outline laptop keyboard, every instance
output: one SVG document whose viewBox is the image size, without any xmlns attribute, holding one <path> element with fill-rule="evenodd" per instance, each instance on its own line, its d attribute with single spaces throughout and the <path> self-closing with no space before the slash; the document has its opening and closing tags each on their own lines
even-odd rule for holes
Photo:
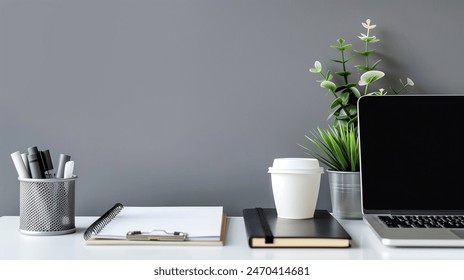
<svg viewBox="0 0 464 280">
<path fill-rule="evenodd" d="M 394 216 L 378 216 L 381 221 L 389 228 L 454 228 L 452 229 L 460 228 L 464 228 L 464 216 L 421 216 L 412 216 L 414 215 L 402 216 L 396 215 Z"/>
</svg>

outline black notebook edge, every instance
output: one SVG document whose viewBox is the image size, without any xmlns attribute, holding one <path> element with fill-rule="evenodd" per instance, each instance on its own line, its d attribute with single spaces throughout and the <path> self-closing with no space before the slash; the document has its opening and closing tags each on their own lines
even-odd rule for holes
<svg viewBox="0 0 464 280">
<path fill-rule="evenodd" d="M 252 248 L 252 237 L 257 233 L 252 232 L 253 225 L 252 222 L 253 222 L 251 217 L 250 219 L 250 214 L 248 214 L 249 211 L 256 210 L 254 209 L 245 209 L 242 211 L 245 227 L 249 247 Z M 262 236 L 264 236 L 264 232 L 262 232 Z M 261 227 L 260 229 L 262 230 Z"/>
<path fill-rule="evenodd" d="M 264 209 L 257 207 L 259 208 L 249 208 L 243 209 L 242 213 L 243 215 L 245 226 L 248 242 L 249 248 L 269 248 L 267 247 L 253 247 L 252 240 L 253 242 L 253 238 L 266 238 L 265 229 L 263 229 L 262 224 L 259 220 L 259 212 L 263 213 L 266 210 L 271 210 L 275 211 L 275 208 L 264 208 Z M 349 241 L 352 239 L 348 232 L 344 228 L 327 210 L 318 209 L 315 211 L 319 214 L 319 218 L 332 220 L 332 223 L 336 224 L 342 234 L 339 239 L 345 239 Z M 330 247 L 322 246 L 318 248 L 344 248 L 351 247 L 351 242 L 348 242 L 348 247 Z M 272 247 L 275 248 L 317 248 L 315 247 Z M 333 239 L 338 239 L 337 237 Z M 255 225 L 259 224 L 259 226 Z"/>
</svg>

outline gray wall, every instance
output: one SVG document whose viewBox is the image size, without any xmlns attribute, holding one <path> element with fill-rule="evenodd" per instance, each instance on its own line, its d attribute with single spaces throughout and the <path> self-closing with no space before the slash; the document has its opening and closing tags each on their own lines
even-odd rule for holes
<svg viewBox="0 0 464 280">
<path fill-rule="evenodd" d="M 398 1 L 362 0 L 289 1 L 251 0 L 202 0 L 104 1 L 0 0 L 0 215 L 19 215 L 19 186 L 9 153 L 35 145 L 42 149 L 50 148 L 56 162 L 59 153 L 70 153 L 75 161 L 78 175 L 76 205 L 77 215 L 98 215 L 117 202 L 132 205 L 223 205 L 230 215 L 239 215 L 244 207 L 273 207 L 268 168 L 276 157 L 307 157 L 297 143 L 305 143 L 304 135 L 317 126 L 325 126 L 328 106 L 331 101 L 315 81 L 317 77 L 307 71 L 315 59 L 326 63 L 338 53 L 328 47 L 341 35 L 361 49 L 358 33 L 364 31 L 360 23 L 370 17 L 377 25 L 376 34 L 381 40 L 377 47 L 384 61 L 380 68 L 390 74 L 386 82 L 395 83 L 398 77 L 412 77 L 417 85 L 412 91 L 427 93 L 462 93 L 462 51 L 464 32 L 462 15 L 464 2 L 421 0 Z M 318 207 L 331 209 L 326 177 L 323 176 Z"/>
</svg>

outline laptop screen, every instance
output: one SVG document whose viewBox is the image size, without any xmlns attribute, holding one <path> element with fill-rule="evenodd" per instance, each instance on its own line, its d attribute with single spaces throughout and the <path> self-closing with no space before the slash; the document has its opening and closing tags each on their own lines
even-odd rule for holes
<svg viewBox="0 0 464 280">
<path fill-rule="evenodd" d="M 366 96 L 359 99 L 358 108 L 362 195 L 364 213 L 383 213 L 391 211 L 416 211 L 425 213 L 429 211 L 455 211 L 464 210 L 464 140 L 462 136 L 464 131 L 464 95 L 389 95 L 387 96 Z"/>
</svg>

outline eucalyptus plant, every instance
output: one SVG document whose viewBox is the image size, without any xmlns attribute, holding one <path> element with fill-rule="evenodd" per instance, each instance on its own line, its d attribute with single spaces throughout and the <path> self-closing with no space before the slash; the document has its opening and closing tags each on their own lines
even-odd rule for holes
<svg viewBox="0 0 464 280">
<path fill-rule="evenodd" d="M 324 73 L 322 65 L 319 61 L 315 61 L 314 66 L 309 71 L 320 75 L 322 79 L 318 81 L 321 87 L 327 90 L 326 93 L 333 95 L 334 99 L 330 106 L 329 119 L 334 116 L 334 125 L 339 124 L 352 124 L 357 126 L 357 100 L 364 95 L 384 95 L 388 92 L 382 88 L 371 91 L 371 85 L 385 76 L 384 72 L 376 69 L 382 61 L 380 59 L 371 64 L 371 56 L 376 51 L 370 46 L 380 41 L 377 37 L 369 33 L 377 26 L 370 23 L 372 22 L 369 18 L 361 24 L 366 28 L 366 32 L 357 37 L 363 42 L 364 50 L 360 51 L 356 50 L 352 54 L 348 56 L 347 51 L 352 48 L 352 44 L 347 43 L 343 38 L 339 38 L 336 45 L 331 45 L 330 47 L 340 52 L 340 58 L 330 60 L 340 65 L 341 69 L 333 74 L 340 77 L 338 84 L 334 81 L 332 71 L 328 70 Z M 350 81 L 350 77 L 353 73 L 347 69 L 347 63 L 357 56 L 361 57 L 364 63 L 361 65 L 354 65 L 354 68 L 362 73 L 358 82 L 354 83 Z M 408 77 L 405 84 L 400 78 L 401 88 L 398 90 L 391 90 L 396 94 L 406 90 L 408 86 L 413 86 L 414 82 Z"/>
<path fill-rule="evenodd" d="M 321 87 L 326 89 L 326 93 L 333 96 L 333 100 L 330 106 L 328 119 L 333 118 L 333 125 L 326 129 L 318 129 L 311 132 L 311 136 L 304 135 L 315 148 L 313 149 L 300 145 L 311 155 L 316 158 L 331 169 L 338 171 L 359 171 L 359 157 L 357 119 L 357 103 L 359 98 L 366 95 L 384 95 L 388 92 L 382 88 L 374 88 L 375 82 L 383 78 L 385 73 L 377 69 L 381 62 L 381 58 L 373 63 L 371 59 L 376 50 L 371 46 L 380 40 L 371 33 L 377 26 L 370 23 L 372 20 L 368 19 L 361 25 L 367 30 L 358 37 L 363 42 L 363 50 L 358 50 L 348 53 L 353 46 L 342 38 L 337 39 L 337 44 L 329 46 L 339 52 L 339 58 L 330 60 L 339 65 L 341 70 L 333 73 L 340 78 L 335 80 L 331 70 L 324 71 L 320 62 L 316 60 L 310 72 L 320 75 L 322 79 L 318 81 Z M 352 74 L 348 69 L 348 63 L 358 56 L 363 63 L 352 66 L 359 72 L 361 78 L 356 82 L 350 81 Z M 408 77 L 404 83 L 400 78 L 401 87 L 398 91 L 392 88 L 393 94 L 399 94 L 415 83 Z"/>
</svg>

